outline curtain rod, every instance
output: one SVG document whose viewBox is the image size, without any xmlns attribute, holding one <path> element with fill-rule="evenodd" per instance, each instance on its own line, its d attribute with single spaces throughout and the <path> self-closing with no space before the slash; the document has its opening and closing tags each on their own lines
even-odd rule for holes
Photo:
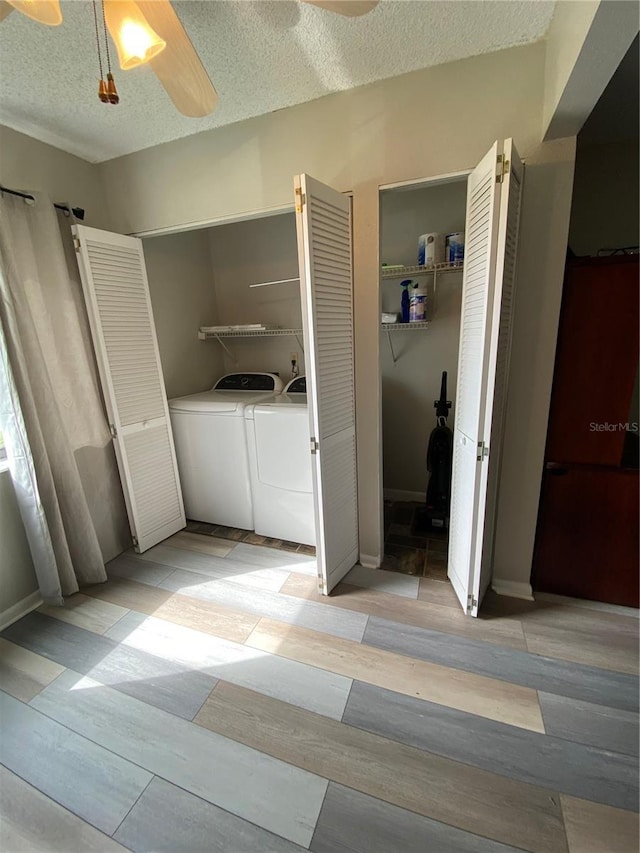
<svg viewBox="0 0 640 853">
<path fill-rule="evenodd" d="M 57 209 L 62 210 L 67 212 L 71 211 L 76 218 L 80 220 L 84 220 L 85 210 L 81 208 L 69 208 L 68 206 L 57 203 L 52 204 Z M 0 185 L 0 193 L 5 193 L 26 199 L 30 199 L 35 201 L 35 196 L 19 191 L 6 188 Z"/>
</svg>

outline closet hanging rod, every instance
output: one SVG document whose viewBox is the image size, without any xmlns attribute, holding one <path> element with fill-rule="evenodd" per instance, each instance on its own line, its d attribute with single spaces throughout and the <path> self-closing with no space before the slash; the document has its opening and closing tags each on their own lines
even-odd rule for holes
<svg viewBox="0 0 640 853">
<path fill-rule="evenodd" d="M 255 288 L 281 284 L 294 282 L 298 282 L 301 280 L 298 278 L 290 278 L 288 279 L 284 279 L 251 284 L 250 283 L 249 288 Z"/>
<path fill-rule="evenodd" d="M 53 206 L 58 209 L 67 212 L 71 212 L 78 220 L 84 220 L 85 210 L 81 208 L 70 208 L 69 206 L 57 203 L 53 203 Z M 26 199 L 30 199 L 35 201 L 35 197 L 31 194 L 30 194 L 0 186 L 0 194 L 5 193 Z"/>
</svg>

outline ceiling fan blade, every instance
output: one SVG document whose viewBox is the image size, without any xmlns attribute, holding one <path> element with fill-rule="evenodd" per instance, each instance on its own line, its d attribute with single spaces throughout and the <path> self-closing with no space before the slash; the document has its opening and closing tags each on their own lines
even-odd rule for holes
<svg viewBox="0 0 640 853">
<path fill-rule="evenodd" d="M 328 11 L 334 12 L 347 17 L 356 17 L 364 15 L 373 10 L 378 4 L 380 0 L 305 0 L 303 1 Z"/>
<path fill-rule="evenodd" d="M 0 22 L 6 18 L 13 10 L 13 7 L 5 0 L 0 0 Z"/>
<path fill-rule="evenodd" d="M 168 0 L 137 0 L 137 4 L 150 25 L 166 43 L 166 48 L 148 62 L 180 113 L 190 117 L 203 117 L 214 111 L 217 101 L 217 94 L 200 59 L 180 21 Z"/>
<path fill-rule="evenodd" d="M 57 26 L 62 23 L 62 14 L 60 9 L 59 0 L 8 0 L 8 3 L 18 11 L 30 18 L 40 23 L 51 26 Z"/>
</svg>

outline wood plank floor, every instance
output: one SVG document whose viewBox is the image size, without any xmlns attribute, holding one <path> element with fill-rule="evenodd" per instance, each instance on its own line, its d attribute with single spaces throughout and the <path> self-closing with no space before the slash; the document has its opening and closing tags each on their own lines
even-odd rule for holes
<svg viewBox="0 0 640 853">
<path fill-rule="evenodd" d="M 587 609 L 576 602 L 542 602 L 532 605 L 490 597 L 479 620 L 461 615 L 448 582 L 356 568 L 329 599 L 316 594 L 314 556 L 182 532 L 141 556 L 130 552 L 111 562 L 108 583 L 84 589 L 62 608 L 42 607 L 6 629 L 0 637 L 0 849 L 4 851 L 142 851 L 238 853 L 511 853 L 638 853 L 638 619 L 632 615 Z"/>
</svg>

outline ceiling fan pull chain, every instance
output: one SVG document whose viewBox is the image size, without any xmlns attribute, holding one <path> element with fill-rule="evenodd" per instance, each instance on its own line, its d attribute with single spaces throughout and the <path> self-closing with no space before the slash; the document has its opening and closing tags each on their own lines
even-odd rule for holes
<svg viewBox="0 0 640 853">
<path fill-rule="evenodd" d="M 119 103 L 119 97 L 114 79 L 111 70 L 109 45 L 109 41 L 106 21 L 104 0 L 102 0 L 102 15 L 105 41 L 107 64 L 108 71 L 107 76 L 107 90 L 108 100 L 113 106 Z"/>
<path fill-rule="evenodd" d="M 99 66 L 100 76 L 98 96 L 100 101 L 108 104 L 109 100 L 107 89 L 107 85 L 104 79 L 101 50 L 100 44 L 96 0 L 93 0 L 93 8 L 97 51 Z"/>
</svg>

